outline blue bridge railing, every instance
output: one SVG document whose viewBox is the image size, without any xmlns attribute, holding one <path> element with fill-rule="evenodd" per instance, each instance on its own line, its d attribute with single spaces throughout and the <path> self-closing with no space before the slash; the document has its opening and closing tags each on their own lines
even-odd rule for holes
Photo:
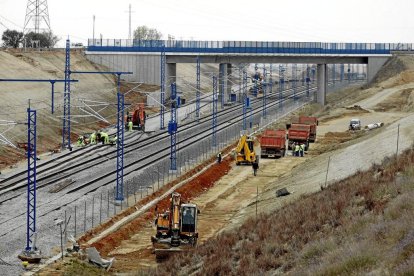
<svg viewBox="0 0 414 276">
<path fill-rule="evenodd" d="M 156 40 L 139 40 L 117 39 L 88 39 L 88 51 L 145 52 L 160 52 L 164 49 L 168 53 L 230 53 L 273 54 L 369 54 L 389 54 L 393 51 L 411 51 L 413 48 L 413 44 L 407 43 L 334 43 L 312 42 L 272 42 L 250 41 L 204 41 Z"/>
</svg>

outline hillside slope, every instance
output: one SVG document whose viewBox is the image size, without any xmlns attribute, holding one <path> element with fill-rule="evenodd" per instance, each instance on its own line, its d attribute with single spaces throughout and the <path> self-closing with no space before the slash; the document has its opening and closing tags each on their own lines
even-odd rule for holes
<svg viewBox="0 0 414 276">
<path fill-rule="evenodd" d="M 5 135 L 11 142 L 26 142 L 27 128 L 24 124 L 27 119 L 27 110 L 29 98 L 31 108 L 37 110 L 37 125 L 38 147 L 39 152 L 45 152 L 58 148 L 61 141 L 61 137 L 63 105 L 63 83 L 55 83 L 55 113 L 51 115 L 51 83 L 23 82 L 2 82 L 0 86 L 1 99 L 0 104 L 0 120 L 18 122 L 19 124 L 11 128 Z M 36 52 L 38 51 L 24 53 L 9 51 L 0 51 L 0 78 L 43 79 L 64 79 L 65 51 Z M 77 135 L 88 129 L 102 126 L 95 117 L 76 118 L 76 115 L 83 115 L 87 114 L 79 108 L 85 106 L 83 99 L 106 103 L 116 103 L 116 90 L 114 78 L 108 75 L 85 75 L 73 74 L 72 78 L 80 81 L 71 85 L 71 113 L 73 117 L 71 132 L 74 140 Z M 88 71 L 94 71 L 104 69 L 90 63 L 80 52 L 72 51 L 71 56 L 71 70 Z M 25 153 L 21 150 L 15 150 L 10 147 L 2 145 L 0 149 L 0 155 L 4 157 L 0 159 L 0 168 L 10 165 L 22 158 Z M 116 107 L 108 105 L 100 115 L 110 118 L 116 113 Z M 0 132 L 4 131 L 10 126 L 0 126 Z M 84 108 L 90 112 L 89 108 Z"/>
<path fill-rule="evenodd" d="M 410 78 L 412 71 L 403 70 L 392 77 L 367 89 L 349 89 L 342 95 L 331 95 L 328 99 L 329 104 L 319 113 L 320 121 L 317 144 L 312 145 L 307 157 L 300 160 L 289 156 L 276 161 L 261 160 L 261 170 L 258 175 L 262 180 L 248 179 L 252 183 L 256 183 L 259 190 L 257 206 L 255 196 L 234 214 L 231 219 L 215 238 L 211 238 L 193 252 L 180 255 L 149 271 L 149 275 L 246 275 L 287 273 L 294 275 L 307 275 L 394 274 L 412 275 L 414 268 L 413 261 L 414 255 L 412 239 L 412 205 L 407 200 L 413 194 L 413 159 L 414 115 L 411 108 L 412 89 L 414 84 Z M 364 125 L 375 122 L 385 122 L 385 127 L 376 130 L 351 133 L 346 130 L 351 117 L 360 117 Z M 395 164 L 392 158 L 396 151 L 397 132 L 398 124 L 400 129 L 399 138 L 399 152 L 408 149 Z M 292 194 L 282 198 L 276 197 L 276 190 L 286 187 Z M 404 103 L 400 107 L 383 108 L 388 102 Z M 409 64 L 412 58 L 398 57 Z M 326 173 L 329 158 L 331 159 L 329 173 Z M 255 218 L 256 209 L 260 217 Z"/>
</svg>

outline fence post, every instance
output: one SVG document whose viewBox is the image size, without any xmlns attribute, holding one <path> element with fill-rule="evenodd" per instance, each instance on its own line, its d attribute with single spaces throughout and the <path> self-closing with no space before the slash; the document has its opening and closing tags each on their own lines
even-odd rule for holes
<svg viewBox="0 0 414 276">
<path fill-rule="evenodd" d="M 74 236 L 76 239 L 77 233 L 77 207 L 75 204 L 75 208 L 74 221 Z"/>
<path fill-rule="evenodd" d="M 108 188 L 107 193 L 107 218 L 109 218 L 110 204 L 109 197 L 110 199 L 110 191 Z"/>
<path fill-rule="evenodd" d="M 103 223 L 102 222 L 102 193 L 101 191 L 100 198 L 100 206 L 99 217 L 100 219 L 99 224 Z"/>
<path fill-rule="evenodd" d="M 157 165 L 157 171 L 158 185 L 158 191 L 160 188 L 160 177 L 159 172 L 159 168 Z"/>
<path fill-rule="evenodd" d="M 94 226 L 94 195 L 92 198 L 92 229 Z"/>
<path fill-rule="evenodd" d="M 85 199 L 84 210 L 84 234 L 86 231 L 86 201 Z"/>
<path fill-rule="evenodd" d="M 128 199 L 129 195 L 128 190 L 129 185 L 127 183 L 126 185 L 126 199 L 127 209 L 129 206 L 129 200 Z"/>
<path fill-rule="evenodd" d="M 116 202 L 115 197 L 112 198 L 114 198 L 113 202 L 114 212 L 114 217 L 116 214 L 116 204 L 115 200 Z M 114 196 L 115 194 L 115 186 L 114 188 Z"/>
<path fill-rule="evenodd" d="M 64 240 L 66 244 L 67 238 L 68 227 L 67 222 L 68 224 L 67 219 L 67 211 L 66 208 L 64 213 L 65 225 L 65 233 L 64 237 L 65 235 Z M 63 252 L 62 253 L 63 255 Z"/>
</svg>

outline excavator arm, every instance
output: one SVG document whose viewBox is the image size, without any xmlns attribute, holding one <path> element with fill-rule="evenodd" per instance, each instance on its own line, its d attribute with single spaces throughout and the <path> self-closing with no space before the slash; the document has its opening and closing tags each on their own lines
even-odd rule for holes
<svg viewBox="0 0 414 276">
<path fill-rule="evenodd" d="M 246 143 L 247 136 L 245 135 L 243 135 L 240 139 L 236 148 L 236 152 L 239 153 L 240 153 L 243 148 L 245 147 Z"/>
<path fill-rule="evenodd" d="M 180 212 L 181 198 L 180 194 L 175 192 L 172 196 L 172 200 L 171 205 L 172 203 L 172 230 L 171 245 L 174 246 L 179 246 L 180 244 L 180 219 L 181 215 Z"/>
<path fill-rule="evenodd" d="M 249 146 L 248 142 L 245 142 L 244 145 L 244 152 L 246 161 L 251 162 L 252 162 L 251 157 L 252 153 L 249 147 Z"/>
</svg>

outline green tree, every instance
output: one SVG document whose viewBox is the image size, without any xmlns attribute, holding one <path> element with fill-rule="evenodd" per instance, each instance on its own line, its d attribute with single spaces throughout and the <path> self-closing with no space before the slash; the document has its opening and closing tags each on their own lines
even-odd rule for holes
<svg viewBox="0 0 414 276">
<path fill-rule="evenodd" d="M 136 28 L 134 32 L 134 39 L 139 40 L 160 40 L 162 37 L 162 33 L 158 31 L 158 30 L 154 28 L 150 28 L 144 25 Z"/>
<path fill-rule="evenodd" d="M 19 43 L 22 42 L 23 37 L 23 33 L 15 30 L 11 30 L 7 29 L 7 30 L 3 32 L 2 39 L 4 43 L 2 44 L 6 47 L 10 47 L 17 48 L 19 47 Z"/>
<path fill-rule="evenodd" d="M 51 32 L 48 32 L 38 33 L 31 32 L 25 35 L 26 45 L 29 47 L 53 48 L 60 39 L 55 35 Z M 38 41 L 40 45 L 35 44 L 35 41 Z"/>
</svg>

